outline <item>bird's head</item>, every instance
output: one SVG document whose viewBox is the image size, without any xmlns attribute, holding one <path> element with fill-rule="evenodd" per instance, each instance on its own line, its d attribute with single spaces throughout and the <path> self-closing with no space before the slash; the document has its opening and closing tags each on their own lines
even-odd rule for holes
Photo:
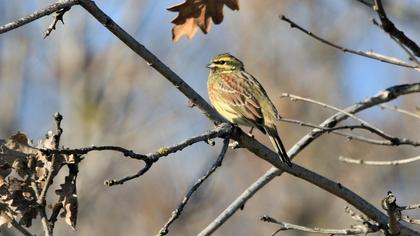
<svg viewBox="0 0 420 236">
<path fill-rule="evenodd" d="M 218 55 L 213 58 L 207 66 L 209 68 L 213 71 L 224 72 L 228 72 L 236 70 L 241 70 L 245 69 L 243 64 L 240 60 L 233 56 L 228 53 L 224 53 Z"/>
</svg>

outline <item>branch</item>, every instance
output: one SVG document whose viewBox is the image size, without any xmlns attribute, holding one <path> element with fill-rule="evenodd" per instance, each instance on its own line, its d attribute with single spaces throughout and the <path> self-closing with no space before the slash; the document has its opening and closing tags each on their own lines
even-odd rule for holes
<svg viewBox="0 0 420 236">
<path fill-rule="evenodd" d="M 413 157 L 404 159 L 388 161 L 372 161 L 360 159 L 355 159 L 341 156 L 340 155 L 339 160 L 344 162 L 353 164 L 370 165 L 382 165 L 380 166 L 387 165 L 398 165 L 405 164 L 413 162 L 420 160 L 420 156 Z"/>
<path fill-rule="evenodd" d="M 52 31 L 56 29 L 56 24 L 59 22 L 57 21 L 61 21 L 64 26 L 64 22 L 63 17 L 65 13 L 71 9 L 71 7 L 65 7 L 55 12 L 54 15 L 53 20 L 49 27 L 48 27 L 44 33 L 44 39 L 49 36 Z"/>
<path fill-rule="evenodd" d="M 399 235 L 401 230 L 398 221 L 399 218 L 401 218 L 401 213 L 398 209 L 398 207 L 396 203 L 396 197 L 389 191 L 387 195 L 382 201 L 382 206 L 384 210 L 386 210 L 389 217 L 388 230 L 390 235 Z"/>
<path fill-rule="evenodd" d="M 171 217 L 167 222 L 161 229 L 157 235 L 166 235 L 169 231 L 168 232 L 168 227 L 180 216 L 185 206 L 188 202 L 193 193 L 198 189 L 201 185 L 217 168 L 221 166 L 228 147 L 229 145 L 229 138 L 225 138 L 223 142 L 223 146 L 221 151 L 216 161 L 203 177 L 197 180 L 197 182 L 193 185 L 177 208 L 173 211 Z"/>
<path fill-rule="evenodd" d="M 402 43 L 395 37 L 391 35 L 389 35 L 392 40 L 398 44 L 409 57 L 409 59 L 418 65 L 420 65 L 420 62 L 409 48 Z M 380 24 L 373 18 L 372 20 L 373 24 L 377 26 L 383 30 L 385 30 L 384 29 L 381 24 Z"/>
<path fill-rule="evenodd" d="M 317 233 L 333 235 L 351 235 L 366 234 L 375 232 L 379 231 L 379 229 L 373 230 L 368 227 L 368 225 L 355 225 L 350 227 L 352 228 L 344 229 L 329 229 L 316 227 L 312 228 L 307 227 L 293 224 L 285 222 L 281 222 L 269 216 L 265 215 L 260 218 L 261 221 L 272 223 L 279 225 L 280 225 L 280 227 L 272 236 L 276 235 L 278 232 L 288 230 L 295 230 L 305 232 L 313 233 Z"/>
<path fill-rule="evenodd" d="M 411 224 L 415 224 L 420 225 L 420 219 L 413 219 L 408 216 L 402 216 L 401 220 L 403 221 Z"/>
<path fill-rule="evenodd" d="M 399 108 L 396 106 L 380 105 L 378 106 L 382 108 L 382 109 L 386 109 L 393 110 L 393 111 L 401 113 L 415 118 L 420 119 L 420 115 L 418 115 L 412 112 Z"/>
<path fill-rule="evenodd" d="M 45 198 L 48 190 L 51 184 L 53 179 L 58 171 L 58 170 L 54 169 L 55 167 L 55 161 L 58 157 L 59 153 L 53 153 L 51 159 L 50 167 L 48 168 L 48 172 L 46 180 L 41 192 L 37 198 L 37 202 L 39 205 L 39 212 L 41 216 L 41 222 L 46 236 L 53 235 L 53 227 L 49 224 L 48 219 L 46 213 L 46 200 Z M 61 127 L 61 122 L 63 118 L 60 113 L 56 112 L 54 116 L 56 127 L 56 132 L 53 136 L 53 150 L 59 151 L 59 147 L 61 136 L 63 131 Z"/>
<path fill-rule="evenodd" d="M 208 235 L 215 231 L 225 222 L 253 196 L 256 192 L 267 184 L 273 179 L 283 173 L 283 170 L 273 167 L 262 176 L 250 186 L 238 197 L 211 223 L 199 234 L 204 235 Z M 368 98 L 344 109 L 346 112 L 354 114 L 361 111 L 377 105 L 383 103 L 393 100 L 400 96 L 413 93 L 420 93 L 420 83 L 414 83 L 412 84 L 407 84 L 394 86 L 380 92 L 376 95 Z M 302 138 L 289 150 L 288 154 L 292 159 L 302 150 L 325 132 L 321 129 L 314 129 Z M 348 116 L 340 112 L 339 112 L 324 121 L 320 126 L 328 128 L 334 127 L 338 123 L 348 118 Z"/>
<path fill-rule="evenodd" d="M 287 166 L 279 160 L 275 152 L 270 150 L 266 150 L 264 145 L 258 143 L 254 143 L 252 138 L 244 136 L 241 139 L 237 140 L 241 146 L 246 148 L 279 169 L 282 169 L 288 173 L 296 177 L 306 181 L 321 188 L 326 191 L 344 200 L 365 214 L 371 219 L 379 223 L 381 229 L 387 230 L 388 217 L 374 206 L 342 184 L 331 180 L 305 168 L 295 163 L 292 168 Z M 420 235 L 420 233 L 401 225 L 401 235 Z M 198 235 L 210 235 L 213 231 L 208 231 L 205 229 Z M 235 131 L 232 136 L 235 137 Z M 251 147 L 250 143 L 253 143 Z"/>
<path fill-rule="evenodd" d="M 377 145 L 393 146 L 398 145 L 397 142 L 389 140 L 381 140 L 373 139 L 358 135 L 352 134 L 345 132 L 341 132 L 337 130 L 350 129 L 350 130 L 357 129 L 362 129 L 370 131 L 372 131 L 372 130 L 365 126 L 361 125 L 348 125 L 336 127 L 329 128 L 325 128 L 321 126 L 310 123 L 292 119 L 286 118 L 280 118 L 280 122 L 281 121 L 289 123 L 296 124 L 307 127 L 320 129 L 326 133 L 332 133 L 338 135 L 343 136 L 350 140 L 356 140 L 367 143 Z M 409 140 L 410 145 L 411 144 L 417 144 L 417 143 L 411 140 Z M 398 140 L 407 140 L 409 139 L 403 138 L 398 138 Z"/>
<path fill-rule="evenodd" d="M 342 109 L 340 109 L 331 105 L 317 101 L 313 100 L 314 99 L 305 98 L 295 95 L 286 93 L 282 93 L 281 97 L 289 97 L 292 101 L 298 100 L 307 102 L 319 105 L 342 113 L 362 123 L 363 127 L 364 127 L 368 130 L 390 141 L 396 145 L 400 145 L 403 144 L 415 146 L 420 146 L 420 142 L 413 141 L 403 138 L 405 139 L 400 139 L 396 137 L 394 137 L 377 128 L 371 124 L 352 114 Z"/>
<path fill-rule="evenodd" d="M 388 18 L 382 4 L 382 0 L 375 0 L 375 5 L 373 6 L 373 10 L 377 12 L 381 22 L 383 30 L 388 33 L 391 37 L 395 37 L 400 42 L 404 45 L 408 47 L 417 57 L 420 57 L 420 47 L 413 41 L 404 34 L 405 33 L 399 30 L 399 29 L 395 27 L 394 23 Z"/>
<path fill-rule="evenodd" d="M 383 62 L 395 65 L 413 69 L 420 71 L 420 66 L 408 64 L 408 63 L 392 57 L 390 57 L 373 52 L 369 52 L 359 51 L 351 49 L 346 48 L 331 42 L 327 40 L 316 35 L 300 26 L 285 16 L 281 15 L 280 19 L 289 23 L 291 28 L 296 28 L 313 38 L 323 43 L 339 50 L 340 50 L 345 53 L 349 53 L 365 57 Z"/>
<path fill-rule="evenodd" d="M 55 2 L 57 3 L 52 4 L 45 8 L 37 11 L 31 14 L 21 18 L 17 20 L 6 24 L 0 27 L 0 34 L 7 32 L 14 29 L 22 26 L 40 18 L 51 14 L 60 10 L 64 8 L 69 8 L 74 5 L 77 5 L 79 2 L 79 0 L 63 0 L 59 1 Z"/>
<path fill-rule="evenodd" d="M 149 170 L 155 162 L 157 162 L 160 158 L 184 149 L 184 148 L 198 142 L 207 141 L 214 138 L 218 137 L 222 137 L 224 138 L 232 132 L 232 126 L 227 123 L 223 123 L 223 124 L 210 131 L 207 132 L 201 135 L 190 138 L 178 144 L 162 148 L 160 148 L 157 152 L 144 155 L 145 166 L 138 172 L 134 175 L 128 176 L 119 180 L 106 180 L 104 185 L 110 186 L 123 184 L 128 181 L 141 176 Z"/>
<path fill-rule="evenodd" d="M 146 61 L 148 65 L 155 69 L 169 81 L 190 100 L 190 102 L 200 109 L 204 115 L 214 122 L 217 123 L 225 122 L 225 120 L 195 91 L 174 72 L 153 54 L 118 25 L 99 8 L 97 6 L 94 1 L 86 0 L 79 0 L 81 6 L 84 8 L 104 26 L 132 50 Z"/>
<path fill-rule="evenodd" d="M 189 146 L 201 141 L 207 142 L 212 139 L 219 137 L 224 138 L 232 132 L 232 125 L 228 123 L 222 123 L 214 129 L 206 132 L 200 135 L 189 138 L 177 144 L 161 148 L 157 151 L 153 153 L 145 154 L 139 154 L 125 148 L 117 146 L 94 146 L 76 149 L 62 149 L 58 150 L 46 149 L 40 150 L 46 155 L 54 154 L 77 155 L 85 155 L 93 151 L 111 151 L 120 152 L 123 156 L 133 158 L 131 159 L 141 160 L 145 162 L 145 166 L 136 173 L 136 174 L 128 176 L 119 180 L 106 180 L 104 185 L 110 186 L 123 184 L 128 181 L 141 176 L 149 170 L 155 162 L 157 162 L 160 158 L 176 152 L 180 151 Z"/>
</svg>

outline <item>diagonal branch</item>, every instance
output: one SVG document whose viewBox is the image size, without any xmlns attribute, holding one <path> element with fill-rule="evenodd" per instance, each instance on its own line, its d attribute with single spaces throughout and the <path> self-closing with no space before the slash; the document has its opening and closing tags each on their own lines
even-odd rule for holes
<svg viewBox="0 0 420 236">
<path fill-rule="evenodd" d="M 418 71 L 420 71 L 420 66 L 418 65 L 414 65 L 408 64 L 408 63 L 401 60 L 383 55 L 373 52 L 368 52 L 350 49 L 331 42 L 325 39 L 320 37 L 300 26 L 285 16 L 283 14 L 280 18 L 280 19 L 289 23 L 291 28 L 296 28 L 313 38 L 327 45 L 342 51 L 343 52 L 365 57 L 383 62 L 395 65 L 409 68 L 414 69 Z"/>
<path fill-rule="evenodd" d="M 420 57 L 420 47 L 412 40 L 403 33 L 405 32 L 400 31 L 388 17 L 385 11 L 381 0 L 375 0 L 375 4 L 373 8 L 378 14 L 379 17 L 382 24 L 382 29 L 386 32 L 391 36 L 396 38 L 400 42 L 404 45 L 408 47 L 417 57 Z"/>
<path fill-rule="evenodd" d="M 379 145 L 392 146 L 403 144 L 418 146 L 420 145 L 420 143 L 406 138 L 397 138 L 390 140 L 381 140 L 368 138 L 360 135 L 357 135 L 346 132 L 342 132 L 338 130 L 350 129 L 348 130 L 358 129 L 362 129 L 370 131 L 373 133 L 377 133 L 368 127 L 363 125 L 347 125 L 329 128 L 325 128 L 321 126 L 306 122 L 298 120 L 286 118 L 280 118 L 280 122 L 281 121 L 307 127 L 320 129 L 324 131 L 324 133 L 330 133 L 338 135 L 345 137 L 349 140 L 355 140 L 375 145 Z M 394 140 L 398 140 L 397 142 Z"/>
<path fill-rule="evenodd" d="M 147 64 L 156 70 L 175 86 L 180 91 L 196 106 L 211 120 L 216 123 L 220 123 L 225 121 L 203 98 L 184 81 L 173 71 L 161 61 L 151 52 L 125 31 L 109 17 L 99 8 L 97 6 L 94 1 L 88 0 L 80 0 L 80 5 L 84 8 L 103 25 L 126 45 L 147 62 Z"/>
<path fill-rule="evenodd" d="M 0 34 L 4 33 L 22 26 L 40 18 L 51 14 L 60 10 L 64 8 L 69 8 L 74 5 L 78 4 L 79 0 L 63 0 L 61 1 L 57 1 L 56 3 L 52 4 L 45 8 L 28 15 L 17 20 L 6 24 L 2 26 L 0 26 Z"/>
<path fill-rule="evenodd" d="M 216 169 L 222 165 L 222 162 L 224 158 L 229 145 L 229 138 L 225 138 L 223 142 L 223 146 L 221 151 L 216 161 L 212 166 L 207 172 L 206 174 L 199 179 L 197 181 L 190 189 L 182 201 L 179 205 L 172 213 L 171 217 L 167 222 L 161 229 L 157 235 L 165 235 L 169 232 L 168 228 L 181 214 L 185 206 L 188 202 L 192 195 L 201 185 Z"/>
<path fill-rule="evenodd" d="M 416 146 L 420 146 L 420 142 L 409 140 L 405 138 L 401 139 L 390 135 L 388 134 L 364 120 L 342 109 L 340 109 L 334 106 L 311 99 L 302 97 L 295 95 L 286 93 L 282 93 L 281 97 L 288 97 L 293 100 L 298 100 L 307 102 L 319 105 L 342 113 L 362 123 L 362 127 L 376 134 L 385 139 L 390 141 L 394 145 L 403 145 L 401 144 Z"/>
</svg>

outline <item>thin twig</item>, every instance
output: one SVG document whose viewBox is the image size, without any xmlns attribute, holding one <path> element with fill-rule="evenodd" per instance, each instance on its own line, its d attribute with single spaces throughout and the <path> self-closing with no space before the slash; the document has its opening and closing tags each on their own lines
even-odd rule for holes
<svg viewBox="0 0 420 236">
<path fill-rule="evenodd" d="M 380 166 L 387 165 L 398 165 L 410 163 L 420 160 L 420 156 L 413 157 L 404 159 L 388 161 L 371 161 L 367 160 L 350 158 L 341 156 L 339 156 L 339 160 L 344 162 L 353 164 L 370 165 L 382 165 Z"/>
<path fill-rule="evenodd" d="M 186 204 L 187 204 L 193 193 L 197 191 L 197 190 L 201 185 L 217 168 L 221 166 L 227 150 L 229 145 L 229 138 L 225 138 L 223 142 L 223 146 L 219 155 L 217 159 L 210 169 L 206 172 L 206 174 L 196 181 L 196 182 L 190 189 L 185 196 L 182 201 L 179 205 L 172 213 L 170 218 L 166 223 L 161 229 L 157 235 L 166 235 L 169 231 L 168 229 L 171 224 L 181 215 L 184 208 Z"/>
<path fill-rule="evenodd" d="M 413 205 L 404 206 L 400 206 L 400 210 L 404 211 L 405 210 L 409 210 L 418 209 L 420 208 L 420 204 L 411 204 Z"/>
<path fill-rule="evenodd" d="M 338 135 L 343 136 L 350 140 L 356 140 L 367 143 L 377 145 L 393 146 L 398 145 L 404 144 L 409 145 L 418 146 L 418 142 L 413 141 L 406 138 L 395 138 L 398 140 L 397 142 L 388 140 L 383 140 L 373 139 L 358 135 L 337 131 L 339 130 L 348 129 L 352 130 L 353 129 L 362 129 L 370 131 L 376 134 L 376 132 L 366 126 L 362 125 L 349 125 L 341 126 L 337 127 L 327 128 L 317 125 L 310 123 L 292 119 L 282 117 L 280 120 L 281 121 L 307 127 L 320 129 L 326 133 L 332 133 Z"/>
<path fill-rule="evenodd" d="M 420 142 L 416 141 L 413 141 L 405 138 L 401 139 L 398 138 L 390 135 L 386 133 L 385 132 L 360 118 L 344 110 L 328 104 L 318 101 L 312 99 L 306 98 L 291 94 L 287 93 L 283 93 L 280 97 L 287 97 L 294 101 L 297 100 L 303 101 L 319 105 L 342 113 L 362 123 L 365 127 L 365 128 L 381 137 L 390 141 L 395 145 L 399 145 L 403 144 L 415 146 L 420 146 Z"/>
<path fill-rule="evenodd" d="M 415 56 L 420 57 L 420 47 L 412 40 L 405 35 L 404 32 L 400 31 L 388 17 L 385 11 L 381 0 L 375 0 L 375 5 L 373 8 L 377 13 L 381 21 L 383 30 L 389 34 L 393 37 L 397 38 L 400 42 L 409 48 L 415 55 Z"/>
<path fill-rule="evenodd" d="M 228 123 L 223 123 L 214 129 L 203 134 L 188 139 L 178 144 L 159 149 L 156 153 L 150 153 L 145 155 L 145 166 L 141 169 L 136 174 L 125 177 L 119 180 L 106 180 L 104 185 L 110 186 L 123 184 L 128 181 L 137 178 L 141 176 L 145 173 L 152 167 L 153 163 L 157 162 L 160 158 L 184 149 L 185 148 L 195 143 L 209 140 L 218 137 L 224 137 L 229 134 L 232 130 L 232 125 Z"/>
<path fill-rule="evenodd" d="M 56 29 L 56 24 L 59 22 L 57 21 L 61 21 L 64 26 L 64 22 L 63 17 L 65 13 L 71 9 L 71 7 L 66 7 L 56 11 L 53 15 L 53 20 L 51 24 L 49 26 L 44 33 L 44 39 L 49 36 L 52 31 Z"/>
<path fill-rule="evenodd" d="M 37 200 L 37 202 L 39 205 L 39 212 L 41 216 L 41 221 L 46 236 L 53 235 L 53 229 L 49 223 L 48 218 L 46 214 L 46 201 L 45 197 L 55 175 L 58 170 L 54 169 L 55 167 L 55 162 L 59 154 L 55 153 L 51 156 L 51 161 L 46 180 Z M 63 118 L 60 113 L 56 112 L 54 116 L 56 127 L 56 131 L 53 137 L 53 146 L 54 144 L 53 150 L 59 150 L 60 141 L 61 137 L 63 131 L 61 127 L 61 122 Z"/>
<path fill-rule="evenodd" d="M 401 219 L 403 221 L 411 224 L 415 224 L 420 225 L 420 219 L 414 219 L 410 217 L 405 215 L 406 216 L 402 216 Z"/>
<path fill-rule="evenodd" d="M 407 115 L 415 118 L 420 119 L 420 115 L 418 115 L 412 112 L 399 108 L 396 106 L 382 105 L 380 105 L 378 106 L 384 109 L 387 109 L 391 110 Z"/>
<path fill-rule="evenodd" d="M 373 52 L 368 52 L 355 50 L 346 48 L 331 42 L 325 39 L 320 37 L 309 31 L 300 26 L 285 16 L 281 15 L 280 19 L 289 23 L 292 28 L 296 28 L 313 38 L 314 38 L 323 43 L 339 50 L 340 50 L 345 53 L 349 53 L 365 57 L 387 63 L 395 65 L 409 68 L 414 69 L 418 71 L 420 71 L 420 66 L 408 64 L 408 63 L 398 59 Z"/>
<path fill-rule="evenodd" d="M 366 225 L 354 225 L 350 227 L 352 228 L 342 229 L 331 229 L 316 227 L 311 228 L 309 227 L 294 224 L 286 222 L 282 222 L 275 219 L 269 216 L 265 215 L 260 218 L 261 221 L 277 224 L 275 225 L 280 225 L 280 228 L 273 234 L 271 235 L 275 236 L 278 232 L 288 230 L 294 230 L 303 232 L 316 233 L 334 235 L 351 235 L 366 234 L 376 232 L 380 230 L 375 231 L 371 229 Z"/>
<path fill-rule="evenodd" d="M 62 1 L 58 1 L 55 3 L 50 5 L 43 9 L 36 11 L 31 14 L 21 18 L 17 20 L 6 24 L 2 26 L 0 26 L 0 34 L 4 33 L 22 26 L 40 18 L 51 14 L 61 9 L 70 7 L 78 4 L 79 0 L 60 0 Z"/>
</svg>

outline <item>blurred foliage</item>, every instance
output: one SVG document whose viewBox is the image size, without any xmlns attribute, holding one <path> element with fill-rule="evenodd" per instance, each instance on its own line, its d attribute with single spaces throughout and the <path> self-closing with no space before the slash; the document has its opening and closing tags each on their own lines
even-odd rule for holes
<svg viewBox="0 0 420 236">
<path fill-rule="evenodd" d="M 213 126 L 197 109 L 188 107 L 186 99 L 155 71 L 79 7 L 74 7 L 64 15 L 65 26 L 60 24 L 45 41 L 42 34 L 51 22 L 51 17 L 46 17 L 1 36 L 0 41 L 0 137 L 8 137 L 20 130 L 37 140 L 53 127 L 52 114 L 58 110 L 64 117 L 61 144 L 70 147 L 113 144 L 135 150 L 140 153 L 148 153 L 209 129 Z M 212 56 L 224 52 L 229 52 L 244 61 L 246 69 L 262 83 L 283 117 L 295 118 L 314 123 L 320 122 L 333 113 L 317 106 L 280 99 L 280 93 L 286 92 L 308 97 L 341 107 L 349 105 L 392 85 L 418 81 L 418 73 L 364 58 L 348 55 L 325 46 L 292 29 L 278 18 L 278 14 L 284 14 L 304 26 L 330 40 L 355 49 L 375 51 L 405 59 L 406 55 L 394 42 L 369 20 L 376 15 L 368 8 L 354 0 L 340 1 L 313 0 L 299 1 L 241 1 L 240 12 L 226 11 L 223 22 L 206 35 L 198 34 L 191 40 L 181 39 L 175 44 L 171 42 L 171 19 L 175 14 L 164 9 L 180 1 L 102 1 L 96 3 L 119 24 L 153 52 L 203 96 L 207 98 L 206 83 L 208 72 L 205 66 Z M 102 181 L 134 173 L 142 167 L 107 153 L 90 154 L 81 165 L 78 182 L 79 213 L 77 231 L 70 230 L 63 221 L 57 223 L 56 235 L 151 235 L 158 232 L 188 189 L 209 167 L 219 152 L 222 140 L 216 140 L 216 147 L 199 144 L 163 159 L 141 178 L 122 185 L 107 188 Z M 414 148 L 374 146 L 327 135 L 315 142 L 295 159 L 299 164 L 344 184 L 377 206 L 388 190 L 392 190 L 399 198 L 399 202 L 418 202 L 420 194 L 416 187 L 420 179 L 418 171 L 420 163 L 393 167 L 373 167 L 349 165 L 338 161 L 339 155 L 372 160 L 388 160 L 419 155 Z M 261 215 L 268 214 L 274 218 L 302 225 L 325 227 L 345 227 L 352 224 L 351 218 L 344 212 L 345 202 L 300 180 L 284 175 L 264 188 L 246 204 L 244 210 L 235 214 L 215 235 L 270 235 L 276 228 L 258 221 Z M 268 164 L 242 150 L 229 150 L 223 165 L 195 195 L 180 218 L 170 230 L 171 235 L 195 235 L 205 226 L 248 186 L 269 168 Z M 362 118 L 397 136 L 419 139 L 420 121 L 390 111 L 377 108 L 361 114 Z M 400 28 L 415 40 L 420 38 L 418 23 L 420 2 L 406 0 L 386 4 L 388 14 Z M 0 25 L 37 10 L 46 5 L 45 1 L 36 0 L 23 4 L 13 4 L 9 1 L 0 0 Z M 280 122 L 279 131 L 287 147 L 291 147 L 309 129 Z M 411 111 L 420 106 L 418 94 L 400 98 L 394 104 Z M 52 189 L 58 189 L 65 177 L 60 175 Z M 258 140 L 270 145 L 267 138 L 255 131 Z M 15 231 L 2 228 L 2 233 L 13 236 Z M 285 232 L 281 235 L 302 235 L 295 232 Z M 42 228 L 35 228 L 34 234 L 42 234 Z"/>
</svg>

